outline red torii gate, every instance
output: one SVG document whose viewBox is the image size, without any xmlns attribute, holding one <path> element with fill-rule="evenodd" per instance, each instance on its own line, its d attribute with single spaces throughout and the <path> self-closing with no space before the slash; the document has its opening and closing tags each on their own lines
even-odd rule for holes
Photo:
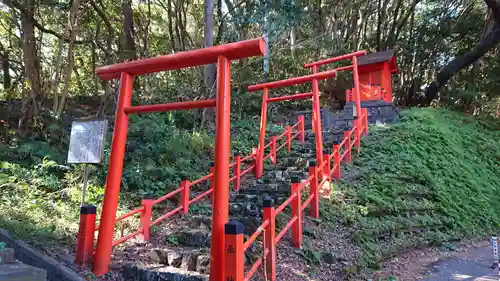
<svg viewBox="0 0 500 281">
<path fill-rule="evenodd" d="M 265 41 L 261 38 L 201 49 L 105 66 L 97 69 L 96 73 L 102 80 L 108 80 L 120 78 L 120 89 L 118 98 L 107 178 L 93 270 L 98 277 L 108 272 L 113 244 L 113 238 L 121 181 L 128 126 L 128 114 L 212 107 L 216 107 L 216 133 L 214 178 L 215 182 L 212 219 L 211 264 L 210 279 L 214 281 L 223 280 L 224 248 L 224 225 L 228 220 L 229 186 L 230 125 L 230 64 L 231 60 L 263 55 L 265 51 Z M 198 101 L 189 101 L 151 105 L 131 106 L 132 88 L 134 76 L 164 71 L 217 63 L 217 98 Z"/>
<path fill-rule="evenodd" d="M 255 174 L 258 179 L 263 175 L 265 140 L 265 135 L 267 120 L 267 103 L 272 102 L 312 98 L 312 106 L 313 126 L 316 136 L 316 162 L 321 164 L 323 156 L 323 145 L 322 130 L 320 112 L 319 87 L 319 80 L 335 77 L 337 71 L 353 70 L 354 85 L 356 97 L 356 112 L 359 117 L 361 114 L 361 106 L 359 97 L 360 91 L 357 57 L 366 55 L 366 51 L 362 50 L 348 54 L 311 63 L 305 64 L 304 67 L 308 68 L 312 68 L 313 74 L 283 80 L 275 81 L 249 86 L 247 91 L 252 92 L 263 90 L 264 92 L 262 100 L 261 114 L 260 135 L 256 161 Z M 312 81 L 312 93 L 304 93 L 292 95 L 273 98 L 269 98 L 268 90 L 272 89 L 308 83 Z M 318 72 L 319 66 L 341 61 L 347 59 L 351 59 L 352 65 L 341 67 L 331 70 L 322 72 Z M 359 150 L 360 144 L 360 134 L 361 136 L 360 126 L 357 126 L 356 134 L 357 140 L 356 144 Z"/>
<path fill-rule="evenodd" d="M 248 87 L 248 92 L 253 92 L 263 90 L 264 92 L 262 99 L 260 133 L 259 144 L 257 153 L 256 168 L 255 174 L 258 179 L 263 175 L 264 147 L 267 118 L 267 103 L 272 102 L 312 98 L 313 102 L 313 123 L 316 128 L 321 128 L 321 121 L 319 117 L 319 91 L 318 80 L 325 79 L 336 76 L 336 70 L 332 70 L 304 76 L 254 85 Z M 271 89 L 297 85 L 308 83 L 309 82 L 313 82 L 313 93 L 304 93 L 280 97 L 274 98 L 269 98 L 268 90 Z M 322 140 L 321 129 L 316 137 L 316 151 L 318 164 L 321 162 L 322 152 Z M 318 114 L 316 114 L 316 109 Z"/>
</svg>

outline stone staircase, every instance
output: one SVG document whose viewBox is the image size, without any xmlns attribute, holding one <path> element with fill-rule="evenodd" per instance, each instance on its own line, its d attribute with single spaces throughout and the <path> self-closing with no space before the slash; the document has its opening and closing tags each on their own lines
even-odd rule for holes
<svg viewBox="0 0 500 281">
<path fill-rule="evenodd" d="M 181 218 L 179 224 L 184 224 L 175 231 L 168 233 L 152 234 L 152 244 L 139 254 L 146 255 L 153 264 L 149 267 L 130 263 L 124 267 L 123 276 L 132 280 L 142 281 L 163 280 L 184 280 L 195 281 L 208 280 L 210 256 L 211 215 L 191 215 Z M 268 195 L 273 198 L 274 206 L 278 206 L 290 196 L 291 176 L 296 175 L 304 179 L 308 177 L 308 164 L 310 159 L 315 159 L 315 137 L 311 131 L 306 131 L 304 144 L 294 140 L 290 154 L 284 147 L 277 154 L 277 163 L 272 165 L 268 158 L 264 166 L 264 174 L 262 178 L 256 180 L 253 176 L 247 177 L 248 181 L 237 191 L 231 191 L 229 208 L 230 218 L 242 222 L 245 227 L 244 231 L 245 235 L 252 235 L 262 222 L 263 198 Z M 334 133 L 325 130 L 324 144 L 330 148 L 334 140 L 344 132 Z M 253 249 L 249 249 L 246 260 L 250 263 L 260 254 L 257 244 Z M 171 237 L 175 237 L 175 246 L 170 245 Z M 153 237 L 159 235 L 167 236 L 158 240 Z M 286 208 L 284 214 L 290 213 Z"/>
<path fill-rule="evenodd" d="M 190 215 L 182 218 L 175 222 L 175 230 L 168 232 L 153 233 L 151 242 L 148 247 L 144 247 L 142 255 L 148 257 L 148 262 L 144 264 L 130 263 L 124 267 L 123 276 L 128 280 L 145 281 L 168 280 L 185 281 L 202 281 L 207 280 L 210 266 L 211 213 L 192 215 L 190 208 Z M 257 179 L 245 176 L 239 191 L 230 191 L 230 202 L 229 207 L 230 219 L 241 221 L 244 226 L 244 233 L 248 236 L 254 233 L 262 222 L 263 198 L 269 196 L 273 199 L 275 207 L 279 206 L 290 196 L 291 176 L 296 175 L 303 179 L 308 177 L 308 161 L 316 158 L 315 151 L 315 136 L 311 129 L 310 115 L 305 112 L 300 113 L 306 113 L 306 131 L 304 144 L 294 139 L 290 153 L 285 147 L 278 151 L 276 164 L 271 164 L 270 158 L 265 161 L 263 178 Z M 354 103 L 347 103 L 343 111 L 331 112 L 326 109 L 322 109 L 323 143 L 324 149 L 331 149 L 334 141 L 343 139 L 345 129 L 352 129 L 353 120 Z M 391 103 L 380 101 L 369 101 L 361 103 L 363 108 L 368 108 L 368 115 L 369 123 L 395 123 L 399 118 L 399 110 Z M 258 244 L 247 251 L 246 262 L 250 264 L 262 253 L 257 250 Z M 280 227 L 279 217 L 276 224 Z M 206 206 L 210 206 L 210 202 L 206 201 Z M 285 216 L 290 210 L 285 209 Z M 208 185 L 202 188 L 207 190 Z"/>
</svg>

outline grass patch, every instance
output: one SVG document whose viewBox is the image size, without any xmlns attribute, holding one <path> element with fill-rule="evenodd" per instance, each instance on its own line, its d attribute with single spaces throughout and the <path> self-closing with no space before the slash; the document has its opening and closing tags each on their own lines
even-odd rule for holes
<svg viewBox="0 0 500 281">
<path fill-rule="evenodd" d="M 425 108 L 403 111 L 402 122 L 392 126 L 374 126 L 370 128 L 370 135 L 362 139 L 362 153 L 354 159 L 354 164 L 345 168 L 358 175 L 354 179 L 339 185 L 335 194 L 338 209 L 340 209 L 345 222 L 351 224 L 358 230 L 352 237 L 363 249 L 363 265 L 377 269 L 381 260 L 411 249 L 439 244 L 467 237 L 476 237 L 496 233 L 500 228 L 500 135 L 499 124 L 492 121 L 482 121 L 470 116 L 442 109 Z"/>
<path fill-rule="evenodd" d="M 76 236 L 78 229 L 83 169 L 83 165 L 65 165 L 68 142 L 54 142 L 49 139 L 41 140 L 28 140 L 14 139 L 10 144 L 0 144 L 0 227 L 9 230 L 16 238 L 47 243 L 70 243 Z M 143 116 L 133 116 L 129 127 L 121 191 L 117 216 L 139 206 L 144 195 L 158 197 L 178 187 L 181 176 L 186 175 L 193 180 L 207 174 L 214 154 L 214 134 L 211 130 L 200 132 L 177 128 L 166 114 L 159 113 Z M 231 125 L 232 151 L 247 154 L 251 152 L 252 146 L 257 146 L 259 126 L 257 119 L 233 121 Z M 106 144 L 103 165 L 91 166 L 86 202 L 98 206 L 98 219 L 103 198 L 111 137 L 111 130 Z M 118 222 L 114 231 L 121 236 L 137 229 L 138 221 L 136 217 Z M 210 207 L 196 203 L 191 210 L 193 214 L 210 212 Z M 279 131 L 284 128 L 274 125 L 269 125 L 271 131 Z M 165 206 L 158 206 L 159 213 L 163 211 Z M 207 188 L 201 185 L 200 189 Z"/>
</svg>

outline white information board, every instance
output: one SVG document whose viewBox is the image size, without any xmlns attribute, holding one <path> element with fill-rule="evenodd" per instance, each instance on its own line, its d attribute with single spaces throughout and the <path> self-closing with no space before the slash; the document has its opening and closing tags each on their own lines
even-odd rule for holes
<svg viewBox="0 0 500 281">
<path fill-rule="evenodd" d="M 103 155 L 104 144 L 107 127 L 107 119 L 88 119 L 86 120 L 79 120 L 73 121 L 71 131 L 70 142 L 68 154 L 67 163 L 91 163 L 95 164 L 100 163 Z"/>
</svg>

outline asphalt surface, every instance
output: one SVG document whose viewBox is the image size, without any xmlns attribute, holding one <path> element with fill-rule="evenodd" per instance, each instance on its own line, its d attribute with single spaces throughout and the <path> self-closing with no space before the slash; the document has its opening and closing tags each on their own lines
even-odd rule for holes
<svg viewBox="0 0 500 281">
<path fill-rule="evenodd" d="M 499 281 L 500 279 L 497 268 L 492 268 L 493 262 L 492 251 L 491 246 L 483 246 L 483 247 L 472 249 L 464 253 L 452 258 L 436 262 L 430 265 L 424 278 L 420 280 L 427 281 Z"/>
</svg>

